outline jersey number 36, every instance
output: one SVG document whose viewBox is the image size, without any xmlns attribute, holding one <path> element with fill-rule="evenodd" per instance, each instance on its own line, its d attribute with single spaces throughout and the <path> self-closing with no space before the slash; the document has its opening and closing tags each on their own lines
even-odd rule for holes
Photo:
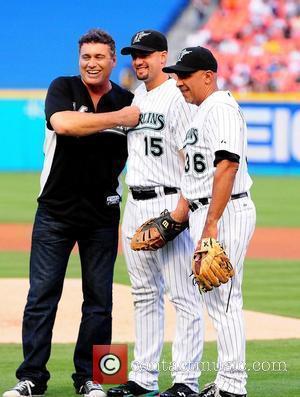
<svg viewBox="0 0 300 397">
<path fill-rule="evenodd" d="M 185 173 L 188 173 L 192 167 L 193 170 L 198 173 L 203 173 L 206 168 L 205 162 L 202 160 L 204 160 L 204 156 L 200 153 L 194 153 L 194 154 L 190 156 L 189 153 L 186 153 L 185 162 Z"/>
</svg>

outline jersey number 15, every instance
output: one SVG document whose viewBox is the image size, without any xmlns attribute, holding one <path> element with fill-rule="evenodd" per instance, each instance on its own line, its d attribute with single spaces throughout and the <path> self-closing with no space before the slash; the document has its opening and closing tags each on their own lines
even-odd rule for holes
<svg viewBox="0 0 300 397">
<path fill-rule="evenodd" d="M 163 145 L 162 147 L 163 138 L 145 136 L 144 140 L 145 142 L 145 154 L 147 157 L 150 153 L 151 154 L 154 156 L 161 156 L 163 153 Z"/>
</svg>

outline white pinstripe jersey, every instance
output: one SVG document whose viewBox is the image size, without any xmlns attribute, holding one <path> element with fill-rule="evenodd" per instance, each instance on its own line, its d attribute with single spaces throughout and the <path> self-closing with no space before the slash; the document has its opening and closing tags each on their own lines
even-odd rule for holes
<svg viewBox="0 0 300 397">
<path fill-rule="evenodd" d="M 141 111 L 139 123 L 135 128 L 129 129 L 128 136 L 128 156 L 126 182 L 129 187 L 142 187 L 165 186 L 179 187 L 183 170 L 183 166 L 178 151 L 183 148 L 183 142 L 185 138 L 187 126 L 197 110 L 196 106 L 187 104 L 179 90 L 174 79 L 169 79 L 161 85 L 147 92 L 144 82 L 135 91 L 135 96 L 133 100 L 133 104 L 138 106 Z"/>
<path fill-rule="evenodd" d="M 211 197 L 215 168 L 214 163 L 216 151 L 225 151 L 233 153 L 239 156 L 239 168 L 235 178 L 232 194 L 242 193 L 248 191 L 252 185 L 252 181 L 248 173 L 246 156 L 247 146 L 247 129 L 245 121 L 240 109 L 237 103 L 229 91 L 216 91 L 203 101 L 199 107 L 196 115 L 188 128 L 184 145 L 185 157 L 185 170 L 181 188 L 183 194 L 188 200 L 202 198 Z"/>
</svg>

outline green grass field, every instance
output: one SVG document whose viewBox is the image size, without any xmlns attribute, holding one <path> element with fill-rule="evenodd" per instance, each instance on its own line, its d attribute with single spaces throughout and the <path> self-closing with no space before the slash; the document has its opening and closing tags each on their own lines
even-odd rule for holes
<svg viewBox="0 0 300 397">
<path fill-rule="evenodd" d="M 0 173 L 0 223 L 32 223 L 33 221 L 37 205 L 37 201 L 36 200 L 38 196 L 40 188 L 39 182 L 40 174 L 38 173 Z M 123 176 L 122 180 L 124 188 L 124 192 L 121 208 L 123 214 L 123 209 L 126 202 L 127 195 L 127 191 Z"/>
<path fill-rule="evenodd" d="M 300 227 L 300 217 L 294 216 L 299 213 L 300 191 L 300 178 L 294 177 L 255 177 L 253 187 L 251 192 L 257 208 L 257 226 L 273 226 Z M 36 200 L 39 190 L 39 174 L 35 173 L 0 173 L 0 223 L 13 222 L 28 223 L 32 222 L 36 206 Z M 124 195 L 123 205 L 126 200 L 126 194 Z"/>
<path fill-rule="evenodd" d="M 257 209 L 257 226 L 272 227 L 300 227 L 300 216 L 295 215 L 299 214 L 300 192 L 300 178 L 287 176 L 285 177 L 257 177 L 253 178 L 254 183 L 252 188 L 251 193 Z"/>
<path fill-rule="evenodd" d="M 300 339 L 295 340 L 251 341 L 247 342 L 247 367 L 249 371 L 248 395 L 252 397 L 296 397 L 300 392 L 300 362 L 299 357 Z M 300 274 L 299 270 L 300 261 L 247 260 L 245 264 L 244 279 L 244 309 L 300 318 L 299 294 Z M 300 217 L 297 217 L 300 195 L 300 178 L 285 177 L 281 178 L 263 177 L 255 177 L 252 195 L 257 207 L 257 225 L 267 227 L 300 227 Z M 39 175 L 32 173 L 26 174 L 0 173 L 0 223 L 31 223 L 36 209 L 36 199 L 39 189 Z M 53 345 L 49 368 L 52 375 L 47 396 L 52 397 L 68 397 L 75 396 L 70 375 L 73 370 L 72 360 L 73 345 L 69 344 Z M 0 393 L 15 384 L 14 374 L 16 367 L 22 358 L 21 345 L 0 344 Z M 28 267 L 29 253 L 11 252 L 0 252 L 0 278 L 28 277 Z M 115 269 L 115 282 L 130 285 L 123 256 L 119 255 Z M 216 363 L 216 343 L 206 343 L 202 362 Z M 80 277 L 80 268 L 78 255 L 72 254 L 68 268 L 67 277 Z M 171 385 L 170 372 L 160 372 L 160 389 L 163 390 Z M 214 372 L 204 371 L 201 376 L 201 386 L 214 379 Z M 171 346 L 167 342 L 164 347 L 163 358 L 165 362 L 171 362 Z M 133 347 L 129 344 L 129 360 L 131 360 Z M 280 372 L 277 362 L 282 363 Z M 264 369 L 258 366 L 264 364 Z"/>
<path fill-rule="evenodd" d="M 300 363 L 298 353 L 300 349 L 300 339 L 295 340 L 265 341 L 249 341 L 247 347 L 247 368 L 249 377 L 248 386 L 248 395 L 252 397 L 295 397 L 300 389 Z M 49 369 L 52 375 L 49 385 L 47 396 L 52 397 L 74 397 L 74 391 L 70 376 L 73 371 L 72 357 L 73 353 L 73 345 L 69 344 L 63 345 L 54 345 L 52 351 L 52 356 L 49 362 Z M 15 378 L 14 376 L 16 364 L 20 362 L 22 358 L 21 345 L 0 345 L 0 371 L 1 375 L 0 382 L 0 391 L 5 390 L 15 383 Z M 201 388 L 205 384 L 213 380 L 215 376 L 216 358 L 216 343 L 206 343 L 200 368 L 204 369 L 201 376 Z M 168 371 L 161 371 L 160 374 L 159 384 L 160 390 L 164 390 L 171 385 L 171 378 Z M 161 362 L 171 363 L 171 345 L 167 342 L 164 347 Z M 133 352 L 133 347 L 131 343 L 129 346 L 129 363 L 132 358 Z M 164 364 L 165 369 L 169 364 Z M 105 385 L 105 390 L 110 386 Z"/>
<path fill-rule="evenodd" d="M 29 253 L 17 252 L 0 252 L 0 278 L 28 278 L 29 272 Z M 129 279 L 123 255 L 118 255 L 115 265 L 115 282 L 126 285 L 130 285 Z M 72 253 L 68 266 L 66 277 L 69 278 L 77 278 L 81 277 L 81 271 L 80 266 L 79 255 Z"/>
<path fill-rule="evenodd" d="M 300 318 L 299 292 L 300 276 L 299 268 L 300 262 L 299 261 L 247 260 L 245 264 L 243 289 L 244 291 L 244 309 Z M 28 277 L 28 269 L 29 253 L 11 252 L 0 252 L 0 278 L 9 278 Z M 129 278 L 127 273 L 125 261 L 123 256 L 119 255 L 115 265 L 115 271 L 114 282 L 130 286 Z M 80 264 L 78 254 L 72 254 L 68 267 L 67 274 L 67 278 L 80 278 Z M 288 285 L 288 294 L 286 287 Z"/>
<path fill-rule="evenodd" d="M 246 260 L 244 276 L 244 296 L 245 308 L 260 311 L 296 317 L 300 317 L 299 294 L 297 287 L 300 283 L 299 261 Z M 300 227 L 300 217 L 294 216 L 297 213 L 300 193 L 300 178 L 293 178 L 255 177 L 252 194 L 257 206 L 257 213 L 258 225 L 265 226 L 273 226 Z M 35 173 L 20 174 L 16 173 L 0 173 L 0 222 L 32 222 L 36 206 L 36 198 L 39 188 L 39 175 Z M 28 277 L 28 268 L 29 254 L 17 252 L 0 252 L 0 277 Z M 119 256 L 116 263 L 115 282 L 130 285 L 123 256 Z M 69 263 L 67 277 L 80 277 L 80 268 L 78 256 L 73 254 Z M 125 206 L 126 195 L 121 207 Z"/>
<path fill-rule="evenodd" d="M 34 214 L 36 207 L 36 199 L 39 192 L 39 173 L 0 173 L 0 187 L 1 185 L 0 194 L 0 223 L 31 223 L 33 220 Z"/>
</svg>

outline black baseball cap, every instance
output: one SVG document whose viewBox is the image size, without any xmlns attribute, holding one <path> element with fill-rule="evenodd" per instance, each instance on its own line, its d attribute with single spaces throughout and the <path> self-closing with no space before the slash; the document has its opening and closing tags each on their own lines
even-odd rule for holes
<svg viewBox="0 0 300 397">
<path fill-rule="evenodd" d="M 153 52 L 158 51 L 167 51 L 168 49 L 167 39 L 161 32 L 153 30 L 143 30 L 138 32 L 132 37 L 131 42 L 131 46 L 125 47 L 121 49 L 121 55 L 128 55 L 135 51 Z"/>
<path fill-rule="evenodd" d="M 199 70 L 210 70 L 217 73 L 217 62 L 211 51 L 206 48 L 199 46 L 195 47 L 188 47 L 183 49 L 178 56 L 177 61 L 175 65 L 168 66 L 163 68 L 163 72 L 168 73 L 190 73 L 195 72 Z"/>
</svg>

